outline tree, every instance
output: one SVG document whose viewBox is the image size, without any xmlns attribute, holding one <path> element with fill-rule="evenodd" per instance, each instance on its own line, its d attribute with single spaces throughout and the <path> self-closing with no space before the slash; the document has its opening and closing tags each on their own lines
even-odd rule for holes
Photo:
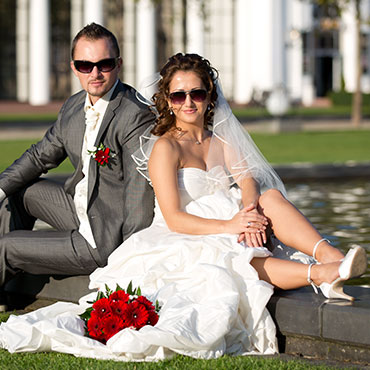
<svg viewBox="0 0 370 370">
<path fill-rule="evenodd" d="M 356 43 L 355 47 L 356 65 L 356 69 L 355 90 L 352 99 L 352 115 L 351 113 L 352 124 L 356 127 L 360 126 L 362 115 L 362 102 L 361 79 L 362 74 L 361 55 L 361 23 L 362 19 L 361 10 L 361 0 L 313 0 L 313 2 L 320 6 L 322 6 L 334 9 L 336 14 L 340 17 L 350 6 L 354 5 L 356 26 Z"/>
</svg>

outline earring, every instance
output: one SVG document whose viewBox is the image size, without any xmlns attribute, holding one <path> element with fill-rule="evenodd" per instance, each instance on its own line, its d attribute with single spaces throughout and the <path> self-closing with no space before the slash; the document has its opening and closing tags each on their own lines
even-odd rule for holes
<svg viewBox="0 0 370 370">
<path fill-rule="evenodd" d="M 210 105 L 207 106 L 207 111 L 210 111 L 211 109 Z"/>
<path fill-rule="evenodd" d="M 170 115 L 173 115 L 174 114 L 172 109 L 170 107 L 169 112 L 170 110 Z"/>
</svg>

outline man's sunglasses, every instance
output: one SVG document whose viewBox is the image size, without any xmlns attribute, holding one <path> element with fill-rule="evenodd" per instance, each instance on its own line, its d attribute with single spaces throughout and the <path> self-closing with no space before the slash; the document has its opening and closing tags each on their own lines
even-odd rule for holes
<svg viewBox="0 0 370 370">
<path fill-rule="evenodd" d="M 206 100 L 207 96 L 207 91 L 203 89 L 193 89 L 195 90 L 185 91 L 177 91 L 169 94 L 169 98 L 172 103 L 177 105 L 182 104 L 184 104 L 187 95 L 190 95 L 191 99 L 195 102 L 202 102 Z"/>
<path fill-rule="evenodd" d="M 97 67 L 100 72 L 110 72 L 116 67 L 118 58 L 120 57 L 115 57 L 117 58 L 110 58 L 101 60 L 95 63 L 89 61 L 79 60 L 74 60 L 73 62 L 75 67 L 78 72 L 86 74 L 91 73 L 95 66 Z"/>
</svg>

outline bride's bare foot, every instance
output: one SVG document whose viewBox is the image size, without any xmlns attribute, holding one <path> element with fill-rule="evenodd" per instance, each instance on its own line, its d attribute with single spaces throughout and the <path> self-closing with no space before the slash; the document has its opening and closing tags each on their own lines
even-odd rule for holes
<svg viewBox="0 0 370 370">
<path fill-rule="evenodd" d="M 344 258 L 344 256 L 342 252 L 325 241 L 323 241 L 318 247 L 315 256 L 318 262 L 325 264 L 334 262 L 339 261 Z"/>
<path fill-rule="evenodd" d="M 336 261 L 336 262 L 327 263 L 323 264 L 317 264 L 312 266 L 311 271 L 311 278 L 315 285 L 320 286 L 323 282 L 330 283 L 332 282 L 339 277 L 339 267 L 341 263 L 340 261 Z"/>
</svg>

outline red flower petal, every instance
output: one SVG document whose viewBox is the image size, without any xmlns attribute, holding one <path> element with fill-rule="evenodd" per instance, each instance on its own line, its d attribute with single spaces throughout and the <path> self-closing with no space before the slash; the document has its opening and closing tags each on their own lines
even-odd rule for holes
<svg viewBox="0 0 370 370">
<path fill-rule="evenodd" d="M 105 298 L 101 298 L 92 305 L 94 306 L 92 306 L 94 310 L 91 312 L 94 312 L 95 311 L 98 316 L 101 317 L 102 317 L 110 313 L 111 313 L 111 311 L 109 299 Z"/>
<path fill-rule="evenodd" d="M 102 319 L 103 324 L 103 328 L 105 340 L 107 340 L 124 328 L 123 322 L 122 321 L 118 316 L 114 315 L 108 315 Z"/>
<path fill-rule="evenodd" d="M 110 301 L 110 305 L 112 313 L 118 316 L 123 316 L 124 313 L 127 305 L 128 304 L 123 301 L 113 300 L 115 301 Z"/>
<path fill-rule="evenodd" d="M 103 326 L 101 321 L 98 316 L 93 316 L 88 320 L 87 325 L 88 333 L 91 338 L 102 341 L 103 340 L 104 340 Z"/>
<path fill-rule="evenodd" d="M 147 323 L 147 325 L 155 326 L 157 323 L 159 319 L 159 315 L 154 311 L 148 311 L 149 317 Z"/>
<path fill-rule="evenodd" d="M 125 303 L 129 301 L 129 296 L 125 291 L 121 290 L 113 292 L 109 297 L 109 300 L 112 301 L 121 301 L 125 302 Z"/>
<path fill-rule="evenodd" d="M 136 301 L 134 301 L 126 306 L 125 313 L 124 311 L 123 317 L 125 320 L 125 322 L 128 327 L 132 326 L 136 328 L 136 329 L 140 329 L 142 327 L 147 323 L 149 316 L 149 314 L 144 305 L 143 305 Z"/>
<path fill-rule="evenodd" d="M 105 148 L 104 150 L 99 149 L 96 151 L 94 159 L 101 165 L 104 165 L 108 163 L 110 156 L 109 157 L 110 150 L 109 148 Z"/>
<path fill-rule="evenodd" d="M 145 306 L 147 310 L 155 310 L 153 303 L 144 296 L 139 296 L 136 300 L 136 301 Z"/>
</svg>

